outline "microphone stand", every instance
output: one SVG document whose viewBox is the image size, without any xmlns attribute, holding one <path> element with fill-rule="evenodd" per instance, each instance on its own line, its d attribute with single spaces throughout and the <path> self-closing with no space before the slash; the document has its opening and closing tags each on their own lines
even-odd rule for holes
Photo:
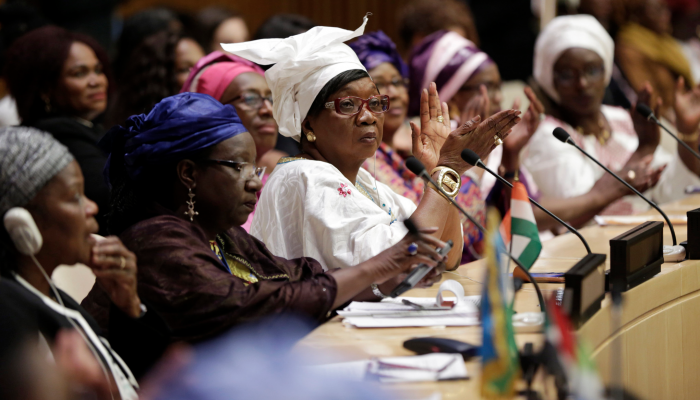
<svg viewBox="0 0 700 400">
<path fill-rule="evenodd" d="M 587 242 L 579 232 L 564 221 L 548 210 L 542 206 L 537 202 L 528 196 L 529 201 L 541 210 L 561 224 L 567 228 L 568 230 L 579 238 L 585 247 L 588 254 L 591 254 L 591 250 Z M 508 181 L 490 169 L 479 159 L 475 165 L 483 169 L 492 175 L 501 182 L 511 188 L 513 188 L 513 184 Z"/>
<path fill-rule="evenodd" d="M 679 138 L 661 123 L 653 113 L 650 108 L 642 103 L 637 105 L 636 111 L 648 118 L 646 119 L 652 121 L 664 130 L 674 138 L 677 142 L 683 146 L 697 158 L 700 159 L 700 154 L 699 154 L 689 146 L 689 145 Z M 648 113 L 648 115 L 644 115 Z"/>
<path fill-rule="evenodd" d="M 568 134 L 564 142 L 570 144 L 576 148 L 603 169 L 614 177 L 625 186 L 647 202 L 647 203 L 661 214 L 665 220 L 670 230 L 672 237 L 673 245 L 676 246 L 677 244 L 676 237 L 674 229 L 667 216 L 655 203 L 648 199 L 644 196 L 637 190 L 624 180 L 614 173 L 593 157 L 573 142 Z"/>
<path fill-rule="evenodd" d="M 425 179 L 446 198 L 453 205 L 473 224 L 484 234 L 488 234 L 486 228 L 484 227 L 470 215 L 457 203 L 441 188 L 432 179 L 427 173 L 424 166 L 418 175 Z M 540 304 L 540 308 L 543 313 L 546 312 L 546 308 L 544 298 L 538 285 L 524 266 L 514 257 L 506 249 L 505 253 L 516 265 L 522 269 L 535 288 Z"/>
</svg>

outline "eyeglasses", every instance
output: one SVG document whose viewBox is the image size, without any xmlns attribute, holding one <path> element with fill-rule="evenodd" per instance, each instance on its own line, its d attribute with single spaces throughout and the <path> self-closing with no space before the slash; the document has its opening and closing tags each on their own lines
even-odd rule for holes
<svg viewBox="0 0 700 400">
<path fill-rule="evenodd" d="M 555 71 L 554 74 L 555 79 L 562 85 L 567 86 L 572 86 L 583 77 L 589 82 L 598 80 L 602 78 L 604 74 L 604 67 L 599 65 L 589 66 L 584 68 L 582 72 L 572 69 L 567 69 L 559 71 Z"/>
<path fill-rule="evenodd" d="M 246 162 L 238 162 L 226 160 L 212 159 L 199 160 L 202 162 L 207 162 L 225 166 L 234 169 L 240 173 L 243 178 L 247 180 L 257 177 L 258 179 L 262 179 L 263 176 L 266 169 L 266 167 L 257 167 L 253 164 Z"/>
<path fill-rule="evenodd" d="M 325 103 L 325 108 L 329 109 L 335 107 L 336 112 L 343 115 L 352 116 L 358 114 L 366 102 L 369 111 L 375 114 L 379 114 L 384 113 L 389 110 L 390 104 L 390 98 L 386 95 L 376 95 L 370 97 L 367 99 L 362 99 L 358 97 L 350 96 L 336 99 L 333 101 Z"/>
<path fill-rule="evenodd" d="M 389 82 L 384 82 L 375 80 L 375 84 L 377 88 L 381 93 L 385 93 L 385 89 L 388 89 L 389 86 L 392 86 L 396 90 L 405 90 L 408 85 L 408 80 L 404 78 L 396 77 Z"/>
<path fill-rule="evenodd" d="M 269 102 L 271 106 L 273 103 L 272 95 L 262 96 L 258 93 L 254 92 L 248 92 L 236 97 L 230 101 L 231 103 L 242 99 L 242 104 L 244 109 L 253 110 L 257 110 L 261 108 L 265 100 Z"/>
</svg>

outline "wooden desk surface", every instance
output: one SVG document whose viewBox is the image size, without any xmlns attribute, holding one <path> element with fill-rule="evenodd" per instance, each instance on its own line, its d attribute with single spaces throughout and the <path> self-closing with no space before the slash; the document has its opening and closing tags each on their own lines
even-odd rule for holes
<svg viewBox="0 0 700 400">
<path fill-rule="evenodd" d="M 594 349 L 603 380 L 607 382 L 610 344 L 621 338 L 625 341 L 625 385 L 638 393 L 658 394 L 647 398 L 694 398 L 689 393 L 700 394 L 700 340 L 695 340 L 700 323 L 700 261 L 690 260 L 679 263 L 662 264 L 662 273 L 650 280 L 624 294 L 623 328 L 614 333 L 610 327 L 610 316 L 607 299 L 603 303 L 603 309 L 588 321 L 578 332 Z M 452 338 L 475 344 L 481 344 L 481 327 L 466 327 L 394 328 L 382 329 L 360 329 L 344 326 L 337 316 L 313 331 L 296 346 L 298 351 L 313 351 L 320 356 L 321 363 L 366 359 L 372 357 L 413 355 L 401 344 L 410 338 L 433 336 Z M 404 398 L 423 398 L 434 392 L 440 392 L 444 399 L 479 399 L 480 364 L 478 358 L 466 363 L 470 380 L 460 381 L 403 384 L 388 386 L 400 392 Z M 532 272 L 565 272 L 587 253 L 577 237 L 571 234 L 564 234 L 544 243 L 540 257 L 533 267 Z M 446 273 L 443 279 L 453 279 L 463 284 L 466 296 L 481 294 L 481 283 L 484 273 L 484 261 L 477 261 L 459 267 L 456 271 Z M 609 254 L 609 240 L 632 227 L 610 227 L 590 226 L 579 230 L 595 253 Z M 527 284 L 516 296 L 515 308 L 517 312 L 539 311 L 538 300 L 532 285 Z M 681 214 L 688 210 L 700 207 L 700 194 L 667 205 L 662 208 L 668 213 Z M 532 341 L 537 348 L 542 342 L 542 334 L 516 334 L 516 340 L 520 346 Z M 433 288 L 410 290 L 405 296 L 434 297 L 437 293 L 437 283 Z M 545 296 L 549 296 L 563 284 L 540 284 Z M 675 226 L 678 243 L 686 239 L 686 225 Z M 671 243 L 670 232 L 666 226 L 664 243 Z M 628 351 L 632 345 L 641 347 L 644 351 Z M 651 379 L 663 375 L 667 380 Z"/>
</svg>

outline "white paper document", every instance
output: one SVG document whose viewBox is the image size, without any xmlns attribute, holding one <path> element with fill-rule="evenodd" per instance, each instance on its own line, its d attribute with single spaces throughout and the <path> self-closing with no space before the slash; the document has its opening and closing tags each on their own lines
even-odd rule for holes
<svg viewBox="0 0 700 400">
<path fill-rule="evenodd" d="M 437 298 L 411 297 L 388 298 L 378 302 L 353 302 L 344 309 L 337 313 L 344 318 L 344 324 L 360 328 L 420 327 L 433 326 L 467 326 L 479 324 L 477 303 L 479 304 L 480 296 L 464 296 L 463 286 L 454 280 L 447 280 L 441 284 Z M 450 302 L 454 304 L 452 308 L 445 307 L 439 307 L 444 301 Z M 443 292 L 451 292 L 456 295 L 452 297 L 445 297 Z M 405 304 L 403 300 L 408 300 L 410 304 Z"/>
<path fill-rule="evenodd" d="M 425 355 L 416 356 L 377 358 L 366 360 L 322 365 L 310 367 L 316 374 L 323 376 L 338 377 L 352 381 L 375 380 L 383 383 L 416 382 L 464 379 L 468 377 L 464 360 L 460 354 L 433 353 Z"/>
</svg>

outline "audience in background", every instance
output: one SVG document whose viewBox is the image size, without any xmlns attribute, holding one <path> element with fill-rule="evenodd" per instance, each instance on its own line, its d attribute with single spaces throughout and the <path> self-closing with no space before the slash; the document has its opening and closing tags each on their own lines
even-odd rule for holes
<svg viewBox="0 0 700 400">
<path fill-rule="evenodd" d="M 274 38 L 285 38 L 305 32 L 318 25 L 314 21 L 304 16 L 296 14 L 276 14 L 269 18 L 264 22 L 263 22 L 255 33 L 254 40 Z"/>
<path fill-rule="evenodd" d="M 454 0 L 412 0 L 401 9 L 398 14 L 400 43 L 404 58 L 408 58 L 410 50 L 429 35 L 440 30 L 449 30 L 457 33 L 478 45 L 479 39 L 471 12 L 465 2 Z"/>
<path fill-rule="evenodd" d="M 677 81 L 682 77 L 687 88 L 695 86 L 690 64 L 685 56 L 679 42 L 670 35 L 671 29 L 671 14 L 664 0 L 620 0 L 617 17 L 620 28 L 616 38 L 615 58 L 631 87 L 637 92 L 641 91 L 648 81 L 654 91 L 654 103 L 657 95 L 662 99 L 661 114 L 671 121 L 676 121 L 673 113 L 674 97 Z"/>
<path fill-rule="evenodd" d="M 112 88 L 109 60 L 105 52 L 92 38 L 53 26 L 47 26 L 32 31 L 18 39 L 7 52 L 6 76 L 10 92 L 16 100 L 18 113 L 23 125 L 30 126 L 49 132 L 69 149 L 84 172 L 86 193 L 99 207 L 98 221 L 102 224 L 101 234 L 105 233 L 104 217 L 109 210 L 109 190 L 101 171 L 107 158 L 96 145 L 105 132 L 99 118 L 107 107 L 108 95 Z"/>
<path fill-rule="evenodd" d="M 249 31 L 246 23 L 240 14 L 223 7 L 206 7 L 196 14 L 195 21 L 195 27 L 197 30 L 197 39 L 207 54 L 213 51 L 222 51 L 220 43 L 237 43 L 249 40 Z"/>
<path fill-rule="evenodd" d="M 177 14 L 169 9 L 160 7 L 162 8 L 151 8 L 136 13 L 130 16 L 124 21 L 118 41 L 117 46 L 117 55 L 114 64 L 114 69 L 117 82 L 121 83 L 125 67 L 132 57 L 132 53 L 143 43 L 146 38 L 159 32 L 168 30 L 179 31 L 182 29 L 182 23 L 178 18 Z"/>
<path fill-rule="evenodd" d="M 649 196 L 655 201 L 661 203 L 682 197 L 685 186 L 700 184 L 697 172 L 686 165 L 682 157 L 668 153 L 659 145 L 660 137 L 659 128 L 637 113 L 631 114 L 624 109 L 602 105 L 603 94 L 612 74 L 614 47 L 612 39 L 596 19 L 587 15 L 557 17 L 539 36 L 536 48 L 534 69 L 537 82 L 551 100 L 554 107 L 533 136 L 525 153 L 523 162 L 530 172 L 543 195 L 553 199 L 570 199 L 557 201 L 564 206 L 558 216 L 579 225 L 585 223 L 598 213 L 629 214 L 647 208 L 637 197 L 628 197 L 617 201 L 629 193 L 625 187 L 615 181 L 599 167 L 572 147 L 558 141 L 551 133 L 557 126 L 565 129 L 576 143 L 641 191 L 653 188 Z M 684 127 L 683 132 L 693 133 L 700 121 L 699 102 L 689 102 L 688 107 L 676 109 L 682 121 L 687 121 L 693 130 L 689 131 Z M 651 105 L 653 89 L 646 83 L 639 95 L 639 101 Z M 687 135 L 693 147 L 698 148 L 697 136 Z M 696 99 L 700 96 L 696 93 L 690 93 Z M 681 89 L 679 96 L 687 96 Z M 679 146 L 679 154 L 686 151 Z"/>
<path fill-rule="evenodd" d="M 254 40 L 262 39 L 285 38 L 306 32 L 318 24 L 306 17 L 296 14 L 276 14 L 265 21 L 258 29 L 255 34 Z M 288 155 L 295 155 L 299 153 L 299 147 L 297 142 L 278 133 L 278 137 L 275 149 Z M 269 68 L 269 66 L 261 66 L 264 68 Z"/>
<path fill-rule="evenodd" d="M 128 62 L 124 67 L 124 73 L 115 99 L 115 103 L 108 116 L 108 122 L 110 126 L 122 123 L 131 115 L 149 112 L 154 105 L 164 98 L 178 93 L 185 82 L 192 68 L 205 54 L 197 42 L 177 31 L 165 30 L 148 37 L 133 51 Z"/>
</svg>

